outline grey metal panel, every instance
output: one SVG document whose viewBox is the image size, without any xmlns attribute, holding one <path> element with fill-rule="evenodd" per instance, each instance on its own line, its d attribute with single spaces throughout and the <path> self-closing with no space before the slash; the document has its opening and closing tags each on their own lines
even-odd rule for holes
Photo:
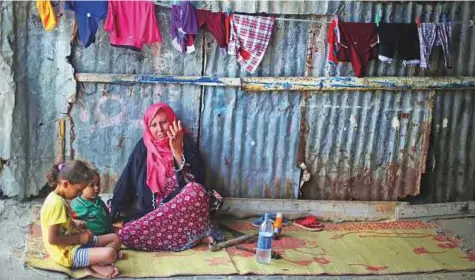
<svg viewBox="0 0 475 280">
<path fill-rule="evenodd" d="M 309 128 L 306 155 L 306 161 L 312 174 L 311 180 L 302 189 L 304 198 L 339 200 L 394 200 L 419 193 L 420 177 L 424 169 L 426 151 L 429 142 L 432 98 L 428 92 L 353 92 L 349 93 L 333 94 L 329 93 L 312 95 L 307 101 L 307 115 L 305 120 Z"/>
<path fill-rule="evenodd" d="M 427 172 L 422 181 L 422 190 L 421 197 L 414 201 L 419 202 L 447 202 L 475 200 L 475 166 L 474 162 L 475 156 L 475 108 L 474 91 L 462 91 L 455 93 L 440 93 L 436 95 L 436 107 L 433 122 L 430 148 L 428 153 Z"/>
<path fill-rule="evenodd" d="M 162 85 L 126 84 L 122 85 L 102 84 L 88 84 L 80 85 L 77 98 L 72 107 L 71 115 L 74 123 L 74 130 L 75 138 L 72 146 L 77 158 L 86 159 L 101 171 L 104 191 L 111 191 L 127 161 L 129 155 L 137 142 L 142 136 L 143 127 L 142 122 L 143 114 L 148 106 L 157 102 L 168 103 L 175 111 L 191 135 L 196 139 L 199 129 L 200 87 L 185 85 Z M 170 9 L 158 8 L 158 19 L 163 41 L 161 45 L 146 46 L 139 52 L 122 48 L 111 47 L 109 41 L 109 35 L 100 28 L 95 44 L 86 49 L 76 41 L 73 63 L 77 72 L 88 73 L 154 74 L 167 75 L 187 75 L 192 76 L 201 75 L 202 59 L 202 45 L 199 39 L 196 43 L 196 52 L 185 56 L 172 47 L 169 33 Z"/>
<path fill-rule="evenodd" d="M 12 182 L 14 179 L 11 173 L 12 170 L 6 166 L 12 155 L 12 143 L 11 139 L 13 131 L 13 120 L 14 114 L 16 85 L 14 79 L 14 65 L 15 61 L 13 45 L 9 44 L 9 40 L 15 39 L 15 35 L 13 23 L 14 17 L 13 2 L 5 3 L 0 3 L 2 11 L 0 15 L 0 41 L 1 50 L 0 55 L 0 111 L 2 115 L 0 121 L 0 173 L 1 171 L 0 191 L 9 196 L 16 195 L 19 190 L 18 182 Z"/>
<path fill-rule="evenodd" d="M 305 106 L 321 108 L 327 103 L 333 107 L 319 112 L 307 107 L 310 133 L 306 139 L 306 161 L 314 178 L 304 186 L 304 197 L 314 199 L 345 199 L 392 200 L 419 194 L 419 184 L 421 193 L 414 202 L 443 202 L 475 199 L 475 188 L 473 184 L 475 173 L 473 126 L 474 114 L 472 97 L 473 91 L 460 91 L 438 91 L 435 95 L 432 127 L 426 126 L 430 120 L 427 115 L 421 117 L 410 111 L 411 133 L 404 137 L 408 144 L 421 138 L 416 138 L 431 132 L 426 171 L 420 183 L 414 175 L 411 179 L 403 174 L 414 174 L 414 168 L 425 162 L 419 145 L 416 151 L 417 157 L 406 146 L 396 158 L 393 150 L 376 148 L 380 141 L 386 142 L 392 148 L 403 145 L 402 139 L 395 139 L 394 131 L 391 127 L 391 119 L 362 109 L 368 107 L 370 101 L 381 105 L 380 110 L 400 110 L 402 105 L 398 103 L 402 100 L 425 100 L 428 92 L 382 92 L 365 93 L 350 91 L 343 91 L 333 94 L 313 95 Z M 434 49 L 431 59 L 431 69 L 423 70 L 417 67 L 404 67 L 400 61 L 390 65 L 375 61 L 370 62 L 367 75 L 375 77 L 394 76 L 469 76 L 474 74 L 475 56 L 473 40 L 475 33 L 475 28 L 469 28 L 468 23 L 475 10 L 475 2 L 446 2 L 442 3 L 402 2 L 379 3 L 363 2 L 347 2 L 339 14 L 341 19 L 351 22 L 371 22 L 379 11 L 383 11 L 383 18 L 388 22 L 413 22 L 416 15 L 421 15 L 424 22 L 439 21 L 441 13 L 446 12 L 450 19 L 467 23 L 453 25 L 452 54 L 454 67 L 450 69 L 444 68 L 444 58 L 441 49 Z M 327 32 L 327 25 L 318 30 L 314 49 L 319 51 L 313 55 L 312 76 L 329 76 L 328 70 L 324 67 L 328 51 L 325 43 Z M 341 133 L 342 127 L 362 121 L 367 123 L 372 123 L 378 126 L 366 125 L 366 130 L 359 135 Z M 390 174 L 383 168 L 393 166 L 397 163 L 404 168 L 396 173 L 397 178 L 403 176 L 404 180 L 389 185 Z M 341 63 L 337 69 L 336 76 L 353 76 L 351 65 Z M 375 159 L 369 158 L 358 161 L 353 157 L 370 155 L 379 157 L 378 164 L 374 165 Z M 414 157 L 415 162 L 412 168 L 404 157 Z M 321 129 L 325 135 L 314 134 Z M 329 136 L 324 133 L 331 133 L 334 137 Z M 422 110 L 428 112 L 429 107 Z"/>
<path fill-rule="evenodd" d="M 300 171 L 295 164 L 299 134 L 300 104 L 301 94 L 288 92 L 253 93 L 236 90 L 207 87 L 205 91 L 200 129 L 200 146 L 207 162 L 207 184 L 216 187 L 228 196 L 239 197 L 274 198 L 296 198 Z M 280 22 L 276 24 L 267 53 L 257 71 L 251 76 L 303 76 L 305 69 L 305 59 L 308 23 Z M 209 35 L 206 42 L 206 58 L 205 75 L 233 77 L 250 75 L 239 67 L 234 57 L 220 55 L 213 38 Z"/>
<path fill-rule="evenodd" d="M 8 54 L 8 47 L 13 50 L 13 67 L 16 86 L 15 93 L 15 104 L 11 104 L 13 111 L 13 119 L 11 135 L 5 135 L 5 140 L 11 143 L 11 153 L 2 171 L 2 191 L 9 196 L 17 196 L 21 198 L 37 194 L 45 183 L 44 174 L 51 166 L 55 159 L 56 141 L 56 121 L 66 113 L 68 108 L 68 98 L 75 95 L 76 85 L 73 75 L 73 69 L 66 59 L 70 52 L 70 47 L 64 35 L 71 34 L 72 22 L 70 17 L 64 16 L 55 30 L 51 32 L 45 32 L 38 17 L 35 2 L 17 1 L 4 1 L 2 5 L 3 30 L 7 32 L 2 42 L 2 54 Z M 9 110 L 4 111 L 7 115 Z"/>
<path fill-rule="evenodd" d="M 345 1 L 293 1 L 289 0 L 283 1 L 259 1 L 191 1 L 196 8 L 207 9 L 214 11 L 226 11 L 229 7 L 233 12 L 248 13 L 265 13 L 274 14 L 307 15 L 320 14 L 322 15 L 335 13 L 340 7 L 344 7 Z M 168 7 L 179 2 L 178 0 L 174 1 L 169 1 L 155 0 L 155 3 L 160 6 L 164 6 Z"/>
</svg>

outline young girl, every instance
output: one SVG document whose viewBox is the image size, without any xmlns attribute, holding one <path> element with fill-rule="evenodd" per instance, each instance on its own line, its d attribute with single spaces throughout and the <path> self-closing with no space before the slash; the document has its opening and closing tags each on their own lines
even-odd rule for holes
<svg viewBox="0 0 475 280">
<path fill-rule="evenodd" d="M 91 276 L 100 278 L 111 277 L 116 277 L 119 273 L 118 269 L 113 266 L 113 264 L 119 256 L 120 240 L 116 234 L 110 234 L 99 236 L 95 236 L 88 230 L 81 230 L 73 221 L 70 207 L 67 201 L 75 198 L 80 195 L 89 183 L 93 180 L 94 174 L 87 164 L 81 161 L 76 160 L 53 166 L 51 170 L 47 175 L 48 182 L 53 190 L 47 197 L 41 209 L 41 223 L 43 242 L 46 249 L 49 254 L 51 259 L 64 266 L 74 268 L 87 267 Z"/>
<path fill-rule="evenodd" d="M 92 181 L 90 183 L 84 190 L 81 196 L 79 196 L 71 202 L 72 209 L 74 218 L 83 221 L 88 229 L 96 235 L 108 234 L 113 232 L 112 221 L 107 207 L 100 197 L 99 194 L 101 190 L 100 183 L 100 175 L 96 170 L 92 170 L 94 176 Z"/>
</svg>

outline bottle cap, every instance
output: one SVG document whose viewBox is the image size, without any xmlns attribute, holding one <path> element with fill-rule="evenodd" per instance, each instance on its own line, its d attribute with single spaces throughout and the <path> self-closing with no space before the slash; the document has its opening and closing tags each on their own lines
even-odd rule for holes
<svg viewBox="0 0 475 280">
<path fill-rule="evenodd" d="M 283 217 L 283 213 L 279 212 L 277 212 L 276 217 Z"/>
<path fill-rule="evenodd" d="M 270 215 L 272 215 L 268 212 L 266 212 L 264 216 L 266 220 L 267 219 L 270 219 Z"/>
</svg>

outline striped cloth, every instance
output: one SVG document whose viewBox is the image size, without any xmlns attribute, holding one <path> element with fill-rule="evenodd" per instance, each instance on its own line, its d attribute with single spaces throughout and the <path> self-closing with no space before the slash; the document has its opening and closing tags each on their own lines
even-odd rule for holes
<svg viewBox="0 0 475 280">
<path fill-rule="evenodd" d="M 73 268 L 77 268 L 88 267 L 89 265 L 89 248 L 96 247 L 98 243 L 98 236 L 93 236 L 93 240 L 89 243 L 85 245 L 83 245 L 76 250 L 74 255 L 73 258 L 73 262 L 72 266 Z"/>
<path fill-rule="evenodd" d="M 233 14 L 230 23 L 230 38 L 228 48 L 228 54 L 235 56 L 240 64 L 249 72 L 254 73 L 263 58 L 270 40 L 275 19 L 272 17 L 250 16 Z"/>
<path fill-rule="evenodd" d="M 429 68 L 430 55 L 434 46 L 441 46 L 443 50 L 445 61 L 445 68 L 452 68 L 451 45 L 452 27 L 450 22 L 446 23 L 422 23 L 418 28 L 419 37 L 420 45 L 420 68 Z"/>
</svg>

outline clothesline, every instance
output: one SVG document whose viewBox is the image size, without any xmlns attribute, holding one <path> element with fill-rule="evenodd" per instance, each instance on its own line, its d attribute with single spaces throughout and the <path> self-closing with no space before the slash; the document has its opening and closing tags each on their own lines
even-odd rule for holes
<svg viewBox="0 0 475 280">
<path fill-rule="evenodd" d="M 321 21 L 313 20 L 301 19 L 283 18 L 275 18 L 275 20 L 282 21 L 291 21 L 302 22 L 321 23 L 331 23 L 331 21 Z M 471 26 L 475 25 L 475 21 L 474 20 L 471 20 L 467 21 L 450 21 L 450 23 L 455 24 L 469 24 L 469 26 Z"/>
<path fill-rule="evenodd" d="M 331 21 L 325 20 L 318 21 L 318 20 L 299 19 L 287 18 L 275 17 L 275 20 L 280 21 L 289 21 L 300 22 L 319 23 L 331 23 Z M 450 23 L 455 24 L 468 24 L 470 27 L 475 25 L 475 21 L 471 19 L 468 21 L 450 21 Z M 171 6 L 169 5 L 157 2 L 155 2 L 155 5 L 166 7 L 170 8 Z"/>
</svg>

